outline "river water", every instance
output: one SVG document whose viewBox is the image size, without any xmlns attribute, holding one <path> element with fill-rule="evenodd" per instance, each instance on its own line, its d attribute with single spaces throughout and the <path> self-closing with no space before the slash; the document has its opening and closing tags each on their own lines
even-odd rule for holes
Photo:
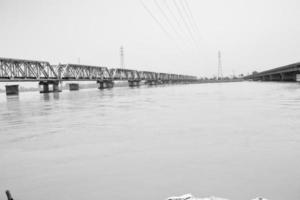
<svg viewBox="0 0 300 200">
<path fill-rule="evenodd" d="M 300 200 L 300 84 L 289 83 L 241 82 L 233 83 L 182 85 L 132 88 L 123 87 L 110 90 L 87 89 L 74 92 L 64 91 L 58 94 L 40 94 L 36 92 L 26 92 L 10 98 L 0 93 L 0 198 L 5 199 L 4 190 L 10 189 L 15 199 L 46 200 L 60 199 L 65 200 L 99 199 L 150 200 L 162 200 L 170 196 L 191 193 L 197 197 L 216 196 L 227 198 L 231 200 L 249 200 L 258 196 L 263 196 L 271 200 Z"/>
</svg>

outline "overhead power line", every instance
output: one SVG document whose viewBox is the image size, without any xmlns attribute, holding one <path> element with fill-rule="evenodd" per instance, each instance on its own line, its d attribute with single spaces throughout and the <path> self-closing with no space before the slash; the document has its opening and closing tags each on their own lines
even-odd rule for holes
<svg viewBox="0 0 300 200">
<path fill-rule="evenodd" d="M 199 47 L 197 41 L 194 36 L 192 30 L 191 32 L 191 27 L 190 29 L 189 25 L 186 20 L 181 9 L 180 8 L 176 0 L 173 0 L 173 2 L 180 16 L 182 21 L 183 21 L 183 23 L 185 26 L 192 40 L 196 46 L 197 47 Z"/>
<path fill-rule="evenodd" d="M 185 5 L 190 16 L 191 20 L 194 25 L 195 28 L 199 35 L 199 37 L 201 33 L 198 25 L 199 24 L 197 24 L 193 14 L 190 8 L 189 4 L 187 0 L 182 0 Z"/>
<path fill-rule="evenodd" d="M 185 5 L 182 0 L 179 0 L 179 3 L 182 8 L 184 14 L 187 18 L 187 20 L 186 20 L 191 28 L 191 30 L 193 33 L 194 34 L 195 34 L 196 39 L 198 38 L 196 37 L 197 35 L 195 31 L 196 31 L 191 19 L 191 18 L 188 11 L 187 12 L 187 7 L 186 9 Z"/>
<path fill-rule="evenodd" d="M 170 13 L 172 19 L 174 19 L 176 26 L 178 29 L 183 38 L 184 41 L 190 43 L 190 40 L 185 37 L 187 36 L 188 38 L 190 37 L 189 34 L 184 31 L 185 29 L 183 25 L 182 27 L 182 25 L 178 19 L 175 13 L 170 6 L 168 2 L 168 0 L 164 0 L 165 6 L 167 9 L 168 13 Z"/>
<path fill-rule="evenodd" d="M 165 19 L 166 21 L 178 37 L 181 38 L 181 36 L 175 27 L 172 22 L 167 15 L 160 5 L 157 0 L 154 0 L 154 2 L 158 9 Z"/>
<path fill-rule="evenodd" d="M 148 1 L 140 0 L 143 7 L 159 27 L 169 39 L 173 40 L 173 44 L 177 47 L 176 48 L 182 52 L 184 47 L 195 47 L 197 51 L 200 49 L 199 36 L 200 35 L 197 30 L 197 28 L 193 19 L 193 16 L 186 1 L 180 0 L 162 0 L 164 4 L 159 0 L 154 0 Z M 150 8 L 148 2 L 149 2 L 153 5 Z"/>
<path fill-rule="evenodd" d="M 167 23 L 171 28 L 172 30 L 175 34 L 177 38 L 181 41 L 180 46 L 182 46 L 182 45 L 188 48 L 190 48 L 190 44 L 188 43 L 187 42 L 184 31 L 182 33 L 182 30 L 180 26 L 177 25 L 181 25 L 180 24 L 177 19 L 175 15 L 174 17 L 172 10 L 169 14 L 168 10 L 167 10 L 166 11 L 164 6 L 160 4 L 158 0 L 154 0 L 154 2 L 156 6 L 164 18 Z M 170 9 L 170 8 L 165 0 L 166 5 L 167 9 Z M 168 15 L 171 13 L 171 16 Z M 172 18 L 173 17 L 174 20 L 173 21 Z M 175 20 L 176 23 L 174 23 L 174 21 Z"/>
<path fill-rule="evenodd" d="M 159 18 L 157 18 L 145 3 L 143 0 L 140 0 L 141 3 L 144 8 L 149 14 L 152 18 L 165 34 L 169 39 L 173 40 L 173 43 L 178 51 L 181 53 L 183 53 L 183 50 L 181 46 L 179 45 L 178 44 L 178 40 L 176 40 L 173 36 L 165 27 L 160 21 Z M 182 56 L 182 54 L 179 55 Z"/>
<path fill-rule="evenodd" d="M 167 36 L 168 38 L 172 37 L 171 35 L 164 27 L 160 22 L 154 15 L 152 12 L 146 5 L 143 1 L 144 0 L 140 0 L 141 3 L 144 8 L 153 19 L 161 29 Z"/>
</svg>

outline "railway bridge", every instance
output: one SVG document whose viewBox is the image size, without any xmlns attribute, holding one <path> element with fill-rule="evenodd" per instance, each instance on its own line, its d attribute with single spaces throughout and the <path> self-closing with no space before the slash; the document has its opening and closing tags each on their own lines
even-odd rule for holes
<svg viewBox="0 0 300 200">
<path fill-rule="evenodd" d="M 99 90 L 100 89 L 112 88 L 114 85 L 114 81 L 123 80 L 128 82 L 129 86 L 139 86 L 142 81 L 146 84 L 153 85 L 157 84 L 178 83 L 189 83 L 197 81 L 197 77 L 193 76 L 145 71 L 141 71 L 130 69 L 111 68 L 100 66 L 95 66 L 76 64 L 64 64 L 52 65 L 46 61 L 25 60 L 6 58 L 0 58 L 0 82 L 38 82 L 41 93 L 57 92 L 61 92 L 61 82 L 70 81 L 69 88 L 71 90 L 79 90 L 79 83 L 72 83 L 72 81 L 93 81 L 97 82 Z M 18 94 L 18 85 L 6 85 L 6 94 Z"/>
</svg>

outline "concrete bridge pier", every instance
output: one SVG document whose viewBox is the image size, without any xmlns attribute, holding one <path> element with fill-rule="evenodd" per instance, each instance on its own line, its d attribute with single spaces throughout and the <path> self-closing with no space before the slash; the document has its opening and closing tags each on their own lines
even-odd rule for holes
<svg viewBox="0 0 300 200">
<path fill-rule="evenodd" d="M 273 74 L 271 75 L 270 76 L 270 80 L 273 81 L 282 81 L 282 75 L 280 74 Z"/>
<path fill-rule="evenodd" d="M 164 84 L 164 81 L 163 80 L 159 80 L 158 79 L 157 84 Z"/>
<path fill-rule="evenodd" d="M 39 84 L 40 93 L 47 93 L 56 92 L 60 92 L 62 91 L 61 86 L 59 81 L 40 81 Z"/>
<path fill-rule="evenodd" d="M 271 78 L 270 75 L 266 75 L 262 76 L 262 81 L 270 81 Z"/>
<path fill-rule="evenodd" d="M 104 89 L 113 88 L 114 84 L 113 80 L 97 80 L 98 89 Z"/>
<path fill-rule="evenodd" d="M 148 80 L 144 83 L 147 85 L 151 85 L 149 86 L 156 85 L 158 84 L 157 80 Z"/>
<path fill-rule="evenodd" d="M 152 85 L 152 80 L 146 80 L 145 83 L 145 85 Z"/>
<path fill-rule="evenodd" d="M 163 84 L 171 84 L 171 81 L 169 80 L 163 80 L 163 82 L 162 80 Z"/>
<path fill-rule="evenodd" d="M 6 95 L 18 95 L 19 93 L 19 85 L 8 85 L 4 86 L 6 87 Z"/>
<path fill-rule="evenodd" d="M 296 81 L 299 82 L 300 82 L 300 74 L 296 74 Z"/>
<path fill-rule="evenodd" d="M 62 88 L 60 83 L 59 82 L 55 82 L 51 85 L 53 85 L 53 92 L 62 92 Z"/>
<path fill-rule="evenodd" d="M 69 90 L 72 91 L 78 91 L 79 89 L 79 84 L 77 83 L 70 83 L 69 86 Z"/>
<path fill-rule="evenodd" d="M 281 74 L 282 78 L 282 81 L 296 81 L 296 74 L 294 73 L 283 73 Z"/>
<path fill-rule="evenodd" d="M 135 87 L 140 86 L 140 82 L 142 81 L 138 80 L 128 80 L 128 83 L 130 87 Z"/>
</svg>

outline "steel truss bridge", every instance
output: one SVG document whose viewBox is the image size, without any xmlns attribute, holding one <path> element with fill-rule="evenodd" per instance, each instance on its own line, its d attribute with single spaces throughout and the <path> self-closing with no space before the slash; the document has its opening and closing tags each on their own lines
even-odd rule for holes
<svg viewBox="0 0 300 200">
<path fill-rule="evenodd" d="M 0 82 L 24 82 L 28 81 L 35 82 L 39 82 L 39 85 L 44 87 L 41 92 L 48 92 L 49 90 L 48 84 L 53 85 L 53 90 L 58 90 L 58 85 L 63 81 L 97 81 L 99 89 L 113 87 L 113 81 L 120 80 L 124 80 L 128 81 L 130 86 L 139 85 L 139 82 L 144 81 L 149 84 L 168 83 L 188 83 L 197 81 L 197 77 L 193 76 L 174 74 L 163 73 L 144 71 L 139 71 L 130 69 L 110 68 L 106 67 L 74 64 L 67 64 L 51 65 L 49 62 L 43 61 L 26 60 L 6 58 L 0 58 Z"/>
</svg>

